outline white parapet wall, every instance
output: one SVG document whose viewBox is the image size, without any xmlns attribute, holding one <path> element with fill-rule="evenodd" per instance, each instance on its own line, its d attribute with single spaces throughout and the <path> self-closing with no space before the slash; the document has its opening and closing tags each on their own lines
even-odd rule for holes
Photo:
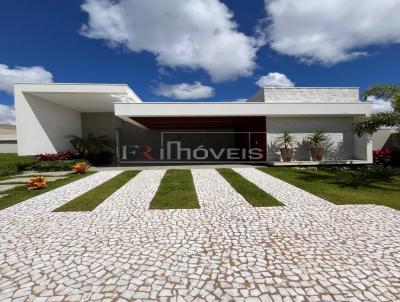
<svg viewBox="0 0 400 302">
<path fill-rule="evenodd" d="M 359 88 L 355 87 L 338 88 L 330 87 L 323 88 L 317 87 L 266 87 L 261 89 L 252 97 L 247 101 L 250 102 L 283 103 L 357 103 L 359 100 Z"/>
</svg>

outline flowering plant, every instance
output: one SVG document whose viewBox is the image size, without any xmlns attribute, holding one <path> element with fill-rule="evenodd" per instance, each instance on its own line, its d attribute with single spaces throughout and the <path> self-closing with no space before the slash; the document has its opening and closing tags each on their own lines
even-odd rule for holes
<svg viewBox="0 0 400 302">
<path fill-rule="evenodd" d="M 33 190 L 42 189 L 46 187 L 48 182 L 46 178 L 42 176 L 35 176 L 37 177 L 32 177 L 27 184 L 28 190 Z"/>
<path fill-rule="evenodd" d="M 390 165 L 393 159 L 394 153 L 397 150 L 394 148 L 388 147 L 373 151 L 373 159 L 375 164 L 381 165 L 385 166 Z"/>
<path fill-rule="evenodd" d="M 72 159 L 77 157 L 77 155 L 69 151 L 59 151 L 61 152 L 53 153 L 41 153 L 35 156 L 38 161 L 50 161 L 63 160 L 67 160 Z"/>
<path fill-rule="evenodd" d="M 73 168 L 75 172 L 76 173 L 80 173 L 82 174 L 86 172 L 89 167 L 87 163 L 83 162 L 78 162 L 80 163 L 76 163 L 73 167 Z"/>
</svg>

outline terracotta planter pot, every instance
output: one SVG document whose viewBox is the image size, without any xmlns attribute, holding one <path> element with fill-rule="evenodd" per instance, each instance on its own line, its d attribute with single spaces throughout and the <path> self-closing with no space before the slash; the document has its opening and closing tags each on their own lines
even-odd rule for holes
<svg viewBox="0 0 400 302">
<path fill-rule="evenodd" d="M 280 150 L 282 158 L 282 159 L 284 162 L 288 162 L 292 161 L 293 157 L 293 149 L 281 148 Z"/>
<path fill-rule="evenodd" d="M 321 161 L 323 158 L 324 149 L 322 148 L 311 148 L 311 154 L 313 161 Z"/>
</svg>

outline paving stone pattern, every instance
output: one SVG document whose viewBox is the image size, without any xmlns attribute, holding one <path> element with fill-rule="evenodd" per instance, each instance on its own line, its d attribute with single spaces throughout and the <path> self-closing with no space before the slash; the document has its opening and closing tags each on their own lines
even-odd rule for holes
<svg viewBox="0 0 400 302">
<path fill-rule="evenodd" d="M 23 186 L 25 184 L 0 184 L 0 192 L 3 192 L 14 188 L 19 186 Z"/>
<path fill-rule="evenodd" d="M 55 213 L 50 210 L 65 202 L 64 194 L 72 197 L 70 191 L 103 180 L 111 175 L 94 176 L 59 189 L 56 195 L 48 193 L 40 200 L 28 201 L 0 212 L 0 301 L 275 301 L 400 301 L 400 217 L 397 211 L 379 206 L 336 206 L 256 170 L 247 168 L 235 170 L 286 204 L 282 207 L 253 208 L 214 170 L 192 170 L 193 177 L 201 208 L 190 210 L 148 210 L 148 205 L 164 173 L 161 169 L 142 171 L 91 213 Z"/>
</svg>

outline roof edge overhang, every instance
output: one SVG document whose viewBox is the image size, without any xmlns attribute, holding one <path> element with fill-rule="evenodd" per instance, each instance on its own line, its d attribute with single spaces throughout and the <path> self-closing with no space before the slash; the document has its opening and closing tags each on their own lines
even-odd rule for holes
<svg viewBox="0 0 400 302">
<path fill-rule="evenodd" d="M 256 103 L 251 103 L 247 102 L 239 103 L 234 102 L 230 103 L 218 102 L 220 103 L 131 103 L 115 103 L 114 106 L 115 115 L 120 117 L 124 116 L 131 117 L 159 117 L 202 116 L 334 116 L 364 116 L 370 114 L 372 109 L 370 103 Z"/>
<path fill-rule="evenodd" d="M 130 87 L 125 84 L 103 84 L 65 83 L 14 83 L 14 96 L 22 95 L 30 95 L 40 99 L 46 101 L 80 112 L 108 112 L 113 113 L 114 102 L 133 103 L 141 103 L 142 101 Z"/>
</svg>

